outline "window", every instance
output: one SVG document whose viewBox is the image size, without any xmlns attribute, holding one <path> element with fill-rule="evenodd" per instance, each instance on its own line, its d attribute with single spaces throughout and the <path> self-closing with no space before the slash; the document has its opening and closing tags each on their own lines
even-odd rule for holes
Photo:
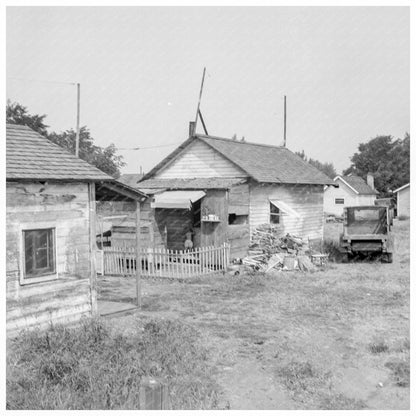
<svg viewBox="0 0 416 416">
<path fill-rule="evenodd" d="M 279 224 L 280 222 L 280 209 L 270 202 L 270 223 L 273 224 Z"/>
<path fill-rule="evenodd" d="M 49 276 L 56 273 L 55 248 L 55 228 L 44 228 L 46 229 L 23 230 L 23 244 L 24 248 L 23 271 L 23 280 L 27 279 L 26 283 L 37 281 L 42 277 Z"/>
<path fill-rule="evenodd" d="M 344 204 L 344 198 L 335 198 L 335 204 Z"/>
<path fill-rule="evenodd" d="M 201 199 L 200 199 L 192 203 L 192 222 L 193 228 L 199 228 L 201 225 Z"/>
<path fill-rule="evenodd" d="M 230 213 L 228 217 L 228 224 L 230 225 L 234 225 L 247 224 L 248 222 L 248 215 L 238 215 L 234 213 Z"/>
</svg>

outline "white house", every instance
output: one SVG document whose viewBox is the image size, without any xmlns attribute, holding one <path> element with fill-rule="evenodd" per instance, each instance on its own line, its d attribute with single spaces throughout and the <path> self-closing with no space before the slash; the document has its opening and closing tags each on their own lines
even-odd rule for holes
<svg viewBox="0 0 416 416">
<path fill-rule="evenodd" d="M 328 214 L 333 214 L 339 216 L 343 214 L 344 207 L 366 205 L 374 205 L 374 202 L 378 193 L 374 187 L 374 179 L 372 175 L 368 173 L 367 178 L 367 182 L 361 177 L 353 175 L 335 177 L 334 181 L 338 186 L 337 188 L 330 186 L 326 187 L 324 194 L 324 212 Z"/>
<path fill-rule="evenodd" d="M 392 192 L 397 194 L 397 216 L 403 216 L 410 217 L 410 183 L 408 183 Z"/>
</svg>

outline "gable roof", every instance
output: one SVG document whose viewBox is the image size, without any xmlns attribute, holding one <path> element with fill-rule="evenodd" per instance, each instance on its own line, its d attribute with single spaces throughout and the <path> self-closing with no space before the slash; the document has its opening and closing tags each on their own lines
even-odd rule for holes
<svg viewBox="0 0 416 416">
<path fill-rule="evenodd" d="M 135 173 L 131 174 L 125 174 L 121 175 L 118 179 L 118 181 L 127 185 L 133 188 L 137 187 L 137 183 L 143 178 L 144 174 L 143 173 L 133 174 Z"/>
<path fill-rule="evenodd" d="M 26 126 L 10 124 L 6 124 L 6 179 L 66 180 L 90 181 L 107 180 L 114 180 L 113 178 L 44 137 L 30 128 Z"/>
<path fill-rule="evenodd" d="M 334 180 L 335 182 L 338 178 L 342 181 L 353 190 L 356 194 L 361 195 L 377 195 L 378 193 L 379 192 L 369 186 L 363 178 L 355 175 L 343 176 L 338 175 Z"/>
<path fill-rule="evenodd" d="M 400 187 L 393 191 L 393 193 L 396 193 L 401 191 L 408 187 L 410 187 L 410 183 L 408 183 Z"/>
<path fill-rule="evenodd" d="M 161 168 L 174 159 L 194 140 L 199 140 L 205 143 L 242 170 L 250 177 L 259 182 L 273 183 L 302 184 L 308 184 L 333 185 L 334 183 L 331 179 L 285 147 L 281 147 L 245 142 L 205 135 L 196 135 L 183 143 L 151 170 L 148 174 L 144 176 L 143 181 L 152 178 Z"/>
</svg>

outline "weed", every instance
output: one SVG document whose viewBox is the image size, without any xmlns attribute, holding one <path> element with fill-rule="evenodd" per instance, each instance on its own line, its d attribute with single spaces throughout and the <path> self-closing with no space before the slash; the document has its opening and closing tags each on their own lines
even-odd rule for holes
<svg viewBox="0 0 416 416">
<path fill-rule="evenodd" d="M 384 365 L 388 368 L 393 372 L 393 376 L 397 385 L 401 387 L 408 387 L 410 384 L 410 368 L 409 361 L 389 361 Z"/>
<path fill-rule="evenodd" d="M 309 393 L 314 393 L 318 387 L 319 388 L 326 384 L 331 373 L 323 373 L 312 366 L 311 362 L 305 362 L 291 361 L 290 363 L 280 368 L 277 373 L 279 377 L 283 380 L 284 385 L 294 394 Z"/>
<path fill-rule="evenodd" d="M 213 408 L 217 406 L 218 387 L 212 377 L 213 371 L 207 348 L 201 341 L 199 332 L 192 327 L 171 321 L 149 321 L 143 327 L 138 325 L 132 335 L 127 336 L 111 330 L 100 320 L 88 319 L 72 329 L 61 326 L 50 327 L 47 331 L 26 331 L 14 340 L 7 361 L 7 409 L 140 409 L 139 391 L 144 378 L 151 377 L 169 386 L 171 407 L 184 409 Z"/>
<path fill-rule="evenodd" d="M 376 354 L 387 352 L 389 349 L 388 345 L 382 340 L 378 341 L 375 341 L 369 344 L 369 346 L 368 346 L 371 353 Z"/>
</svg>

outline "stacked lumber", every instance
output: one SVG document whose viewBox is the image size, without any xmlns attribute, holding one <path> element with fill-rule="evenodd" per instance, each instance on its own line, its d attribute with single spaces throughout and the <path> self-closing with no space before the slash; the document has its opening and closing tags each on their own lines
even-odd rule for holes
<svg viewBox="0 0 416 416">
<path fill-rule="evenodd" d="M 253 232 L 249 248 L 249 255 L 242 260 L 243 264 L 256 270 L 268 273 L 274 269 L 281 270 L 293 270 L 312 271 L 316 269 L 309 257 L 310 251 L 308 243 L 299 237 L 288 234 L 282 235 L 280 230 L 272 225 L 268 224 L 263 224 L 256 228 Z"/>
</svg>

